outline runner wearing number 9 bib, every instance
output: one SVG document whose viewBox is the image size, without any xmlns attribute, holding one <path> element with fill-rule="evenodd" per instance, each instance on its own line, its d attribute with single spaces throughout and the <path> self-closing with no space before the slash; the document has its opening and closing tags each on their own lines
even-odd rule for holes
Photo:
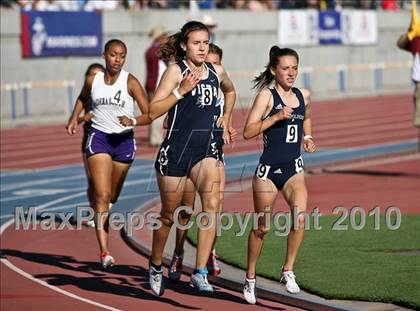
<svg viewBox="0 0 420 311">
<path fill-rule="evenodd" d="M 264 149 L 253 180 L 253 189 L 254 207 L 256 213 L 271 213 L 278 193 L 281 192 L 292 213 L 299 213 L 297 217 L 298 223 L 291 226 L 291 230 L 288 236 L 286 257 L 280 277 L 281 282 L 285 283 L 287 292 L 297 293 L 301 290 L 297 284 L 293 270 L 295 260 L 304 235 L 304 215 L 300 213 L 306 212 L 307 200 L 307 192 L 304 177 L 304 166 L 301 154 L 302 137 L 305 133 L 303 147 L 306 152 L 314 152 L 316 148 L 311 135 L 310 96 L 308 91 L 293 87 L 297 75 L 299 58 L 298 54 L 292 49 L 273 46 L 270 51 L 270 59 L 265 71 L 255 78 L 254 86 L 259 92 L 255 99 L 244 129 L 244 139 L 250 139 L 263 133 Z M 255 282 L 257 261 L 262 248 L 264 235 L 268 231 L 265 217 L 259 217 L 257 229 L 251 230 L 248 241 L 248 254 L 247 273 L 243 292 L 246 300 L 252 304 L 256 303 Z M 274 84 L 272 88 L 268 87 Z"/>
</svg>

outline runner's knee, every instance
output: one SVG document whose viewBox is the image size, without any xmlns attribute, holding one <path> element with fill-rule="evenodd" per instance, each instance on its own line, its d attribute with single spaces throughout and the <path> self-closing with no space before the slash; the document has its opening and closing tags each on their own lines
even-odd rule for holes
<svg viewBox="0 0 420 311">
<path fill-rule="evenodd" d="M 265 235 L 269 230 L 264 224 L 258 224 L 258 228 L 257 229 L 253 229 L 253 232 L 255 236 L 261 239 L 263 239 Z"/>
<path fill-rule="evenodd" d="M 296 218 L 297 224 L 296 228 L 299 229 L 303 229 L 305 226 L 305 214 L 304 212 L 300 212 Z"/>
<path fill-rule="evenodd" d="M 210 196 L 212 197 L 205 198 L 203 201 L 203 211 L 210 213 L 217 213 L 220 207 L 220 200 L 218 196 Z"/>
<path fill-rule="evenodd" d="M 95 193 L 95 200 L 96 204 L 108 204 L 110 201 L 111 197 L 111 193 L 108 191 L 98 191 L 96 192 Z"/>
<path fill-rule="evenodd" d="M 172 226 L 173 222 L 173 213 L 168 211 L 162 210 L 160 214 L 160 218 L 159 218 L 163 225 L 170 227 Z"/>
</svg>

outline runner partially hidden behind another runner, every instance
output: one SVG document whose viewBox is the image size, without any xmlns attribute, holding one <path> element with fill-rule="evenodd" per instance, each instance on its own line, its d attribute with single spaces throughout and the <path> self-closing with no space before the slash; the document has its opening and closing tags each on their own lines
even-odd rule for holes
<svg viewBox="0 0 420 311">
<path fill-rule="evenodd" d="M 86 176 L 88 185 L 87 190 L 87 195 L 89 203 L 89 206 L 93 208 L 93 200 L 94 192 L 91 175 L 88 168 L 86 155 L 85 152 L 85 148 L 87 141 L 87 139 L 91 129 L 92 122 L 91 120 L 93 116 L 92 100 L 91 97 L 87 99 L 83 99 L 84 101 L 78 96 L 73 110 L 72 115 L 77 113 L 77 111 L 84 111 L 84 115 L 78 117 L 78 124 L 84 122 L 83 127 L 83 135 L 81 147 L 82 154 L 85 171 Z M 85 73 L 84 83 L 86 83 L 88 77 L 93 78 L 98 71 L 104 72 L 105 68 L 100 63 L 94 63 L 89 65 Z M 94 219 L 87 222 L 87 226 L 94 227 Z"/>
</svg>

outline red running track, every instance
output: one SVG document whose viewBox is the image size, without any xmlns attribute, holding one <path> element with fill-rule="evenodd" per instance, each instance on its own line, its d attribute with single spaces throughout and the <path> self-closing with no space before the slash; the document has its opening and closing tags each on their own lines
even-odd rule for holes
<svg viewBox="0 0 420 311">
<path fill-rule="evenodd" d="M 117 231 L 111 231 L 110 248 L 118 263 L 107 272 L 100 269 L 95 233 L 93 229 L 53 231 L 33 230 L 28 231 L 16 230 L 12 226 L 1 236 L 2 258 L 6 258 L 9 262 L 39 280 L 46 282 L 51 286 L 62 291 L 61 293 L 40 285 L 1 265 L 1 310 L 70 310 L 114 310 L 227 310 L 301 310 L 299 309 L 260 299 L 257 305 L 248 305 L 240 293 L 216 287 L 214 295 L 210 298 L 200 297 L 188 285 L 189 278 L 184 275 L 179 283 L 173 284 L 166 279 L 167 289 L 162 297 L 155 297 L 148 288 L 147 259 L 137 254 L 125 244 Z M 101 304 L 101 307 L 93 304 Z M 85 301 L 76 300 L 81 298 Z M 91 245 L 96 247 L 85 247 Z"/>
<path fill-rule="evenodd" d="M 190 292 L 184 276 L 180 285 L 170 285 L 163 298 L 155 298 L 147 288 L 146 258 L 134 253 L 122 240 L 116 231 L 111 234 L 111 249 L 116 255 L 119 264 L 107 273 L 99 270 L 97 248 L 85 245 L 96 245 L 94 233 L 89 229 L 69 231 L 18 231 L 8 228 L 1 237 L 2 257 L 27 273 L 27 277 L 46 282 L 55 288 L 87 300 L 81 301 L 48 288 L 1 265 L 1 310 L 46 310 L 59 308 L 63 310 L 73 309 L 88 310 L 101 309 L 91 303 L 101 304 L 109 309 L 174 310 L 188 309 L 213 310 L 219 308 L 225 310 L 252 310 L 264 307 L 280 310 L 293 310 L 295 309 L 262 300 L 259 306 L 251 306 L 244 303 L 241 294 L 220 288 L 212 299 L 198 297 Z M 408 213 L 419 213 L 418 199 L 420 159 L 416 158 L 402 158 L 394 157 L 385 162 L 361 163 L 349 166 L 332 167 L 307 177 L 310 194 L 309 208 L 319 207 L 322 213 L 330 213 L 336 203 L 349 208 L 357 204 L 369 209 L 375 204 L 385 207 L 392 203 Z M 364 99 L 356 99 L 314 103 L 313 111 L 314 135 L 319 148 L 334 148 L 366 145 L 414 139 L 417 134 L 411 123 L 412 110 L 411 95 L 396 95 Z M 1 170 L 47 167 L 80 163 L 80 131 L 75 137 L 67 137 L 63 125 L 57 126 L 44 126 L 6 130 L 1 131 Z M 230 206 L 235 212 L 240 205 L 251 211 L 251 193 L 249 189 L 239 195 L 227 196 L 225 206 L 228 211 Z M 146 129 L 136 129 L 140 157 L 154 158 L 156 148 L 146 146 Z M 262 148 L 259 140 L 244 141 L 240 139 L 233 148 L 225 148 L 227 153 L 255 150 Z M 236 110 L 234 123 L 241 134 L 246 115 L 246 110 Z"/>
<path fill-rule="evenodd" d="M 403 214 L 420 214 L 419 190 L 420 186 L 420 154 L 409 154 L 407 155 L 400 155 L 357 163 L 353 163 L 321 169 L 317 169 L 305 176 L 308 193 L 308 213 L 312 212 L 315 207 L 323 214 L 332 214 L 334 207 L 341 205 L 348 210 L 355 206 L 363 207 L 367 212 L 378 205 L 382 214 L 388 206 L 397 206 Z M 224 198 L 224 212 L 254 212 L 251 184 L 250 179 L 239 185 L 234 185 Z M 274 211 L 290 211 L 282 197 L 278 197 Z"/>
<path fill-rule="evenodd" d="M 319 148 L 333 148 L 363 146 L 382 143 L 394 142 L 416 138 L 417 132 L 412 125 L 412 100 L 411 95 L 405 94 L 401 95 L 392 95 L 324 102 L 314 102 L 313 107 L 313 135 Z M 64 125 L 56 125 L 52 126 L 42 126 L 1 130 L 1 138 L 0 142 L 1 154 L 0 169 L 9 170 L 38 168 L 81 163 L 81 136 L 82 130 L 80 126 L 76 135 L 71 137 L 66 134 Z M 226 154 L 255 150 L 262 151 L 262 141 L 260 137 L 246 141 L 242 139 L 242 131 L 247 115 L 248 109 L 237 109 L 234 113 L 234 124 L 239 132 L 239 140 L 232 146 L 225 146 Z M 136 128 L 136 134 L 139 158 L 154 158 L 157 148 L 147 146 L 147 127 Z"/>
</svg>

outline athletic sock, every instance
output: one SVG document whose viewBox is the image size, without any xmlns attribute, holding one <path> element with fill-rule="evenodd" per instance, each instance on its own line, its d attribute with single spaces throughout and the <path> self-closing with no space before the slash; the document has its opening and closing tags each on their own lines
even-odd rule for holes
<svg viewBox="0 0 420 311">
<path fill-rule="evenodd" d="M 196 268 L 195 270 L 194 268 L 193 274 L 194 274 L 198 273 L 202 275 L 206 275 L 208 274 L 208 270 L 205 268 Z"/>
<path fill-rule="evenodd" d="M 158 265 L 155 265 L 150 259 L 150 263 L 151 267 L 152 267 L 157 271 L 161 271 L 162 269 L 162 264 Z"/>
</svg>

